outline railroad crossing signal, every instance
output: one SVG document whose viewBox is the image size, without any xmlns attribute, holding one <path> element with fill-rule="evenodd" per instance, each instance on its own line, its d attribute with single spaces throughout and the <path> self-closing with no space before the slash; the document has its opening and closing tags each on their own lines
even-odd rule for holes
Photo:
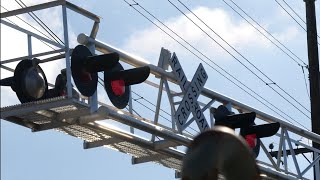
<svg viewBox="0 0 320 180">
<path fill-rule="evenodd" d="M 176 77 L 181 88 L 183 93 L 185 94 L 175 114 L 175 118 L 178 130 L 181 132 L 187 127 L 184 126 L 191 112 L 193 115 L 198 126 L 201 131 L 203 131 L 209 128 L 209 126 L 201 109 L 197 101 L 198 98 L 208 78 L 207 74 L 201 63 L 200 64 L 191 82 L 189 84 L 178 59 L 174 52 L 173 55 L 169 61 L 169 63 L 172 69 L 174 74 Z"/>
<path fill-rule="evenodd" d="M 272 136 L 276 134 L 280 127 L 280 123 L 272 123 L 259 125 L 255 125 L 254 121 L 256 117 L 256 113 L 254 112 L 236 114 L 232 114 L 225 106 L 221 105 L 214 111 L 215 125 L 225 126 L 230 128 L 233 129 L 240 128 L 240 134 L 246 141 L 249 146 L 254 152 L 256 157 L 258 156 L 260 148 L 260 138 L 268 137 Z"/>
<path fill-rule="evenodd" d="M 0 80 L 0 85 L 3 86 L 11 86 L 12 90 L 15 91 L 16 94 L 21 103 L 25 103 L 38 100 L 43 98 L 44 94 L 47 92 L 48 88 L 47 80 L 43 70 L 42 69 L 38 64 L 34 64 L 34 61 L 29 59 L 25 59 L 25 60 L 20 61 L 17 65 L 14 72 L 14 76 Z"/>
<path fill-rule="evenodd" d="M 63 69 L 59 75 L 57 75 L 54 86 L 54 88 L 50 89 L 44 94 L 43 99 L 52 98 L 62 96 L 66 96 L 67 94 L 67 84 L 66 69 Z M 78 92 L 73 88 L 72 89 L 72 94 L 74 99 L 79 99 L 80 97 Z"/>
<path fill-rule="evenodd" d="M 72 76 L 74 80 L 76 86 L 82 95 L 87 96 L 92 96 L 95 92 L 97 88 L 98 78 L 98 72 L 104 71 L 104 86 L 107 93 L 111 101 L 116 108 L 122 109 L 126 107 L 129 101 L 129 97 L 130 85 L 138 84 L 144 82 L 148 77 L 150 73 L 150 68 L 147 66 L 125 70 L 119 62 L 119 53 L 114 53 L 98 55 L 93 55 L 87 47 L 82 45 L 79 45 L 74 48 L 71 59 L 71 66 Z"/>
<path fill-rule="evenodd" d="M 60 74 L 56 77 L 54 88 L 48 90 L 48 85 L 46 77 L 44 72 L 39 65 L 35 62 L 39 59 L 28 60 L 30 59 L 26 59 L 19 62 L 15 69 L 13 77 L 6 78 L 0 80 L 0 86 L 11 86 L 12 90 L 15 91 L 17 96 L 21 103 L 25 103 L 45 99 L 52 98 L 60 96 L 66 96 L 66 82 L 67 84 L 65 70 L 62 70 Z M 79 93 L 72 88 L 73 94 L 73 98 L 79 99 Z"/>
</svg>

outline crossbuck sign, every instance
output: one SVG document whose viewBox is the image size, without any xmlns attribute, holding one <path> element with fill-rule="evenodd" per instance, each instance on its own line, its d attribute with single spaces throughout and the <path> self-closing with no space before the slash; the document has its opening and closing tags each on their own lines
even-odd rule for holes
<svg viewBox="0 0 320 180">
<path fill-rule="evenodd" d="M 202 111 L 197 101 L 198 98 L 208 78 L 207 74 L 201 63 L 200 64 L 191 82 L 189 83 L 182 68 L 178 59 L 174 52 L 173 55 L 169 62 L 174 74 L 176 77 L 184 95 L 184 96 L 175 114 L 175 118 L 178 130 L 181 132 L 187 127 L 184 127 L 191 111 L 197 124 L 200 130 L 203 131 L 209 128 L 208 124 Z"/>
</svg>

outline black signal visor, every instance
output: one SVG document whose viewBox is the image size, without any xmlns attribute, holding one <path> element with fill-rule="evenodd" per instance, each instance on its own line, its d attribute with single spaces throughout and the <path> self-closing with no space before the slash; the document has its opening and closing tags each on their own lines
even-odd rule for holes
<svg viewBox="0 0 320 180">
<path fill-rule="evenodd" d="M 119 54 L 117 53 L 108 53 L 110 54 L 105 54 L 94 56 L 90 56 L 85 59 L 87 59 L 84 68 L 89 72 L 99 72 L 111 69 L 119 62 Z"/>
<path fill-rule="evenodd" d="M 243 128 L 242 129 L 243 134 L 244 136 L 250 134 L 256 134 L 257 138 L 261 138 L 268 137 L 272 136 L 276 134 L 280 127 L 280 123 L 276 122 L 277 123 L 272 123 L 260 125 L 255 125 Z"/>
<path fill-rule="evenodd" d="M 253 123 L 256 117 L 256 113 L 255 112 L 252 112 L 248 113 L 244 113 L 232 115 L 228 115 L 222 118 L 218 121 L 216 121 L 215 125 L 221 125 L 226 126 L 233 129 L 237 128 L 241 128 L 249 126 Z"/>
<path fill-rule="evenodd" d="M 109 81 L 119 80 L 123 80 L 125 82 L 125 86 L 127 86 L 141 83 L 145 81 L 148 77 L 150 73 L 150 69 L 149 66 L 145 66 L 143 67 L 135 68 L 126 70 L 114 71 L 108 74 L 109 75 L 104 77 Z"/>
</svg>

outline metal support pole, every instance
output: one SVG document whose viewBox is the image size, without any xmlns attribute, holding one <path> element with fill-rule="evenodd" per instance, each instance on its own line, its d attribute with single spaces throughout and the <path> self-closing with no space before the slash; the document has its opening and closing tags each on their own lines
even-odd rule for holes
<svg viewBox="0 0 320 180">
<path fill-rule="evenodd" d="M 90 111 L 93 112 L 97 111 L 98 107 L 98 100 L 97 91 L 95 91 L 95 92 L 90 98 L 89 96 Z M 94 53 L 95 55 L 95 45 L 93 43 L 89 43 L 88 45 L 87 43 L 87 46 L 93 55 Z"/>
<path fill-rule="evenodd" d="M 27 36 L 28 38 L 27 37 L 28 43 L 28 58 L 31 59 L 32 57 L 32 46 L 31 35 L 28 34 Z"/>
<path fill-rule="evenodd" d="M 283 160 L 285 172 L 286 173 L 288 174 L 288 166 L 287 159 L 288 157 L 286 151 L 287 147 L 286 149 L 286 143 L 284 139 L 283 145 L 282 143 L 283 147 L 283 150 L 282 148 L 283 154 Z M 284 137 L 285 139 L 285 136 Z"/>
<path fill-rule="evenodd" d="M 67 15 L 66 6 L 64 5 L 62 5 L 62 10 L 63 22 L 64 36 L 65 52 L 66 66 L 67 84 L 67 92 L 68 98 L 72 98 L 72 93 L 71 76 L 71 67 L 70 56 L 69 41 L 68 32 Z"/>
<path fill-rule="evenodd" d="M 160 85 L 158 93 L 156 108 L 156 110 L 154 120 L 154 124 L 157 125 L 158 123 L 159 116 L 160 110 L 161 101 L 162 97 L 163 83 L 164 81 L 162 77 L 160 80 Z M 151 141 L 154 142 L 155 140 L 155 135 L 153 134 L 151 138 Z"/>
<path fill-rule="evenodd" d="M 281 134 L 280 136 L 279 145 L 277 159 L 277 165 L 280 169 L 281 158 L 281 154 L 283 151 L 284 136 L 284 130 L 282 126 L 281 130 Z"/>
<path fill-rule="evenodd" d="M 171 117 L 172 125 L 172 129 L 175 129 L 175 120 L 174 115 L 176 111 L 174 104 L 174 100 L 170 90 L 170 88 L 167 80 L 165 78 L 164 82 L 165 88 L 167 92 L 168 97 L 171 108 Z"/>
<path fill-rule="evenodd" d="M 318 169 L 319 170 L 320 168 L 320 161 L 319 163 L 320 160 L 319 160 L 315 162 L 315 168 L 313 169 Z M 315 176 L 316 178 L 314 179 L 319 180 L 320 178 L 320 171 L 316 171 L 315 172 Z M 320 155 L 319 153 L 315 152 L 314 155 L 314 162 L 316 159 L 316 157 Z"/>
<path fill-rule="evenodd" d="M 318 53 L 317 30 L 316 19 L 315 4 L 315 0 L 305 0 L 306 10 L 307 33 L 308 55 L 310 86 L 311 109 L 312 131 L 313 132 L 320 135 L 320 110 L 319 112 L 320 104 L 320 96 L 319 73 L 319 57 Z M 314 179 L 320 180 L 319 175 L 317 175 L 320 170 L 319 168 L 314 168 Z M 320 144 L 313 142 L 313 147 L 320 149 Z M 316 166 L 319 166 L 319 163 L 316 163 Z M 316 157 L 314 154 L 314 158 Z"/>
<path fill-rule="evenodd" d="M 287 140 L 288 144 L 291 154 L 294 164 L 296 168 L 297 173 L 300 179 L 301 178 L 302 178 L 301 172 L 300 169 L 298 162 L 296 158 L 295 151 L 294 153 L 292 145 L 289 135 L 290 134 L 286 131 L 288 130 L 285 130 L 285 136 Z M 288 156 L 285 154 L 284 153 L 285 157 L 283 158 L 285 158 Z M 284 152 L 286 152 L 286 148 L 285 147 Z"/>
<path fill-rule="evenodd" d="M 133 114 L 133 108 L 132 97 L 132 93 L 130 85 L 129 88 L 129 113 Z M 134 133 L 134 128 L 130 126 L 130 131 L 133 135 Z"/>
</svg>

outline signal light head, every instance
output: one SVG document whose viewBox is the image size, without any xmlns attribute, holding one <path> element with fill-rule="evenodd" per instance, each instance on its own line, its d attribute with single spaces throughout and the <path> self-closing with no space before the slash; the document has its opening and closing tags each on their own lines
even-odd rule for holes
<svg viewBox="0 0 320 180">
<path fill-rule="evenodd" d="M 98 76 L 97 72 L 88 72 L 86 69 L 87 57 L 92 56 L 92 54 L 88 48 L 82 45 L 77 45 L 74 49 L 72 53 L 71 60 L 71 68 L 72 76 L 76 86 L 80 92 L 83 95 L 88 97 L 93 95 L 96 90 L 98 81 Z"/>
<path fill-rule="evenodd" d="M 17 64 L 17 65 L 14 72 L 14 76 L 9 78 L 3 79 L 1 81 L 1 85 L 6 86 L 11 86 L 12 90 L 15 91 L 17 96 L 21 103 L 24 103 L 34 101 L 41 99 L 44 95 L 48 88 L 47 80 L 43 71 L 39 65 L 34 65 L 32 60 L 26 59 L 21 61 Z"/>
<path fill-rule="evenodd" d="M 218 179 L 218 174 L 223 175 L 225 179 L 229 179 L 233 180 L 238 179 L 259 179 L 258 177 L 260 173 L 250 149 L 246 145 L 242 138 L 234 134 L 234 131 L 226 127 L 214 127 L 213 129 L 203 132 L 196 137 L 189 146 L 183 161 L 182 168 L 182 180 L 197 180 L 201 179 L 205 180 Z"/>
<path fill-rule="evenodd" d="M 25 71 L 24 76 L 25 76 L 23 86 L 25 87 L 23 87 L 29 96 L 33 97 L 31 98 L 39 99 L 42 97 L 46 90 L 46 84 L 44 76 L 45 75 L 40 72 L 39 72 L 37 68 L 29 68 L 29 69 Z"/>
<path fill-rule="evenodd" d="M 82 95 L 89 97 L 93 95 L 97 88 L 98 78 L 98 72 L 103 71 L 107 71 L 112 68 L 118 63 L 119 59 L 119 55 L 116 53 L 105 54 L 94 56 L 87 47 L 82 45 L 79 45 L 74 48 L 71 59 L 71 66 L 72 76 L 74 80 L 76 86 Z"/>
<path fill-rule="evenodd" d="M 239 128 L 251 125 L 254 121 L 256 116 L 256 113 L 255 112 L 236 114 L 232 115 L 231 113 L 225 106 L 221 105 L 217 108 L 217 109 L 214 114 L 215 121 L 215 125 L 220 125 L 228 127 L 232 129 Z"/>
<path fill-rule="evenodd" d="M 129 90 L 130 90 L 129 86 L 126 85 L 124 80 L 120 79 L 114 79 L 117 77 L 119 78 L 122 76 L 115 76 L 115 77 L 112 81 L 110 78 L 116 72 L 122 71 L 124 70 L 121 64 L 120 63 L 116 63 L 118 64 L 113 68 L 111 70 L 107 71 L 104 72 L 104 86 L 110 100 L 114 106 L 120 109 L 122 109 L 126 107 L 129 101 L 129 95 L 130 97 Z"/>
<path fill-rule="evenodd" d="M 256 125 L 254 123 L 249 126 L 241 128 L 240 131 L 240 135 L 245 138 L 246 141 L 249 146 L 253 151 L 256 157 L 259 155 L 260 149 L 260 138 L 269 137 L 274 135 L 278 131 L 280 127 L 280 123 L 272 123 L 268 124 Z"/>
<path fill-rule="evenodd" d="M 146 80 L 148 77 L 150 73 L 150 68 L 147 66 L 136 68 L 125 70 L 124 70 L 122 66 L 119 62 L 115 67 L 108 71 L 105 71 L 104 76 L 104 81 L 105 89 L 110 99 L 114 106 L 120 109 L 121 109 L 125 108 L 129 101 L 129 95 L 130 85 L 138 84 Z"/>
<path fill-rule="evenodd" d="M 105 89 L 110 99 L 114 106 L 120 109 L 125 108 L 128 103 L 129 99 L 129 95 L 130 85 L 138 84 L 146 80 L 150 73 L 150 69 L 148 66 L 126 70 L 125 71 L 119 62 L 119 54 L 115 53 L 105 54 L 94 56 L 92 54 L 86 46 L 80 45 L 74 48 L 71 59 L 71 66 L 72 76 L 77 87 L 81 94 L 85 96 L 92 96 L 97 89 L 98 77 L 98 72 L 104 71 L 104 83 Z"/>
<path fill-rule="evenodd" d="M 111 81 L 111 83 L 112 91 L 113 91 L 115 95 L 120 96 L 124 94 L 125 92 L 125 84 L 124 80 L 113 80 L 115 81 Z"/>
</svg>

